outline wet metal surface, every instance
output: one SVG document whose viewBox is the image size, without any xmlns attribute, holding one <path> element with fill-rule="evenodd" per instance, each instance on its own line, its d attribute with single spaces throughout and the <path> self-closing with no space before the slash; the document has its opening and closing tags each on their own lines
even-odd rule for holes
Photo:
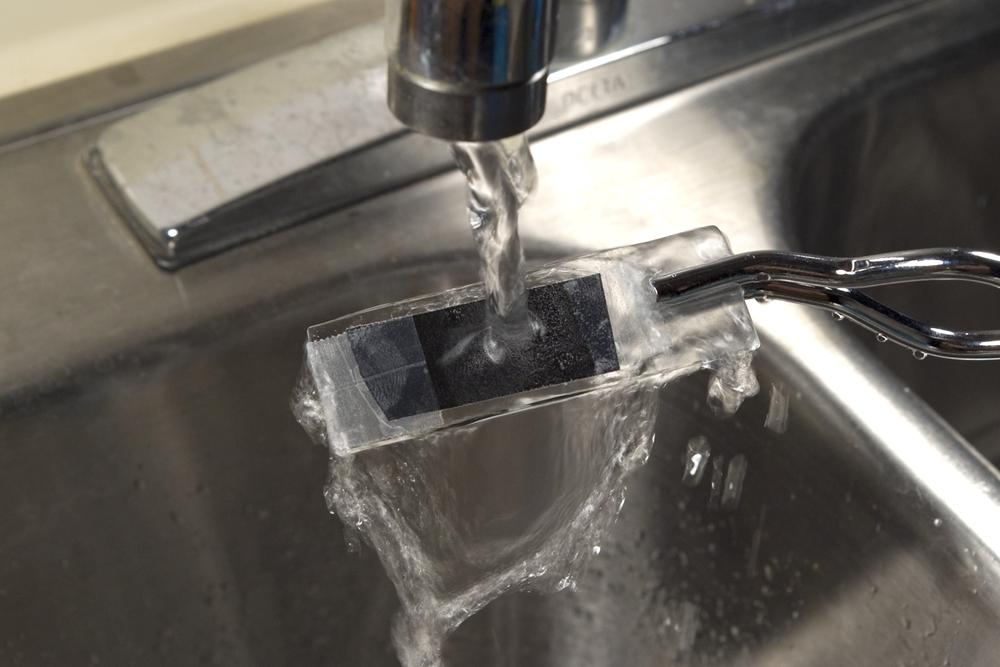
<svg viewBox="0 0 1000 667">
<path fill-rule="evenodd" d="M 464 185 L 459 173 L 447 173 L 171 273 L 158 270 L 85 172 L 82 159 L 103 127 L 97 122 L 0 151 L 0 281 L 3 302 L 0 343 L 0 664 L 127 664 L 394 665 L 387 639 L 395 597 L 373 553 L 349 554 L 340 522 L 326 513 L 321 492 L 328 453 L 308 442 L 287 409 L 307 325 L 375 305 L 472 281 L 475 251 L 463 221 Z M 781 385 L 789 402 L 785 433 L 763 428 L 770 400 L 764 391 L 730 420 L 717 420 L 704 404 L 706 375 L 695 375 L 665 390 L 653 459 L 633 479 L 622 516 L 575 593 L 503 598 L 460 628 L 447 649 L 455 665 L 780 665 L 989 664 L 1000 652 L 1000 482 L 994 469 L 961 438 L 998 431 L 985 416 L 1000 394 L 992 375 L 967 375 L 967 364 L 920 362 L 890 347 L 866 348 L 842 325 L 793 305 L 768 302 L 751 309 L 764 340 L 757 367 L 762 386 Z M 987 48 L 1000 31 L 1000 7 L 990 0 L 932 2 L 547 138 L 536 147 L 541 184 L 522 229 L 530 260 L 638 242 L 710 223 L 720 225 L 738 252 L 768 247 L 825 252 L 876 252 L 883 246 L 986 245 L 1000 241 L 987 225 L 998 190 L 990 156 L 1000 153 L 992 102 L 1000 75 Z M 745 457 L 746 473 L 738 505 L 710 510 L 712 465 L 696 488 L 682 483 L 688 441 L 704 435 L 719 461 Z M 962 400 L 934 384 L 977 388 Z M 909 194 L 890 198 L 894 182 Z M 912 159 L 925 148 L 934 160 Z"/>
</svg>

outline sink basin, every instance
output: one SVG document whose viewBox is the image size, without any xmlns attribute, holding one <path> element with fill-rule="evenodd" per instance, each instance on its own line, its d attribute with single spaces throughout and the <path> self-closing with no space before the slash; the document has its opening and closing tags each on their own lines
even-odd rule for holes
<svg viewBox="0 0 1000 667">
<path fill-rule="evenodd" d="M 1000 252 L 1000 171 L 995 157 L 1000 149 L 1000 53 L 994 47 L 956 54 L 940 69 L 917 69 L 898 86 L 861 96 L 833 118 L 825 118 L 803 144 L 792 194 L 794 218 L 805 222 L 793 232 L 794 246 L 808 252 L 837 255 L 864 255 L 915 247 L 961 246 Z M 956 364 L 930 358 L 926 364 L 915 364 L 903 349 L 878 350 L 881 360 L 992 461 L 1000 462 L 1000 372 L 993 364 Z M 948 328 L 1000 329 L 1000 293 L 987 287 L 940 283 L 882 289 L 878 296 L 903 311 Z M 863 339 L 872 350 L 877 345 L 868 334 Z"/>
<path fill-rule="evenodd" d="M 8 664 L 66 664 L 85 654 L 106 663 L 333 664 L 396 665 L 388 640 L 396 598 L 373 552 L 350 553 L 340 522 L 326 513 L 321 496 L 327 453 L 309 442 L 284 406 L 300 364 L 301 331 L 316 316 L 312 307 L 254 323 L 219 340 L 189 340 L 161 364 L 90 378 L 84 387 L 28 401 L 4 418 L 0 459 L 6 478 L 0 494 L 6 514 L 0 572 L 4 644 L 0 654 Z M 901 655 L 935 664 L 986 664 L 1000 647 L 994 631 L 1000 605 L 990 555 L 880 454 L 800 371 L 766 342 L 756 367 L 764 391 L 731 419 L 719 420 L 705 407 L 706 375 L 686 377 L 665 389 L 653 457 L 631 480 L 624 512 L 576 590 L 548 596 L 523 594 L 504 597 L 462 626 L 447 646 L 452 665 L 830 664 L 888 664 Z M 733 513 L 708 509 L 708 482 L 693 490 L 680 484 L 685 442 L 700 434 L 710 439 L 714 456 L 744 454 L 750 463 L 741 503 Z M 416 275 L 358 283 L 372 303 L 395 297 L 401 282 L 421 291 L 434 287 Z M 780 435 L 762 427 L 774 382 L 791 398 L 787 431 Z M 326 303 L 325 312 L 357 307 Z M 444 274 L 461 283 L 470 274 Z"/>
<path fill-rule="evenodd" d="M 341 522 L 327 513 L 322 495 L 328 453 L 310 443 L 287 409 L 308 325 L 383 303 L 470 282 L 475 274 L 460 174 L 446 173 L 168 274 L 157 269 L 88 176 L 82 160 L 108 121 L 97 119 L 0 149 L 0 286 L 5 284 L 0 359 L 0 664 L 396 665 L 388 634 L 397 598 L 372 551 L 350 552 Z M 691 375 L 664 389 L 653 457 L 631 480 L 623 512 L 574 592 L 505 595 L 459 628 L 445 649 L 453 665 L 579 666 L 993 664 L 1000 650 L 1000 476 L 965 438 L 989 451 L 997 365 L 919 361 L 796 305 L 752 304 L 762 343 L 756 366 L 763 391 L 730 419 L 717 419 L 705 407 L 706 373 Z M 770 246 L 845 253 L 939 244 L 998 247 L 990 226 L 1000 188 L 990 161 L 1000 143 L 995 121 L 1000 57 L 978 52 L 1000 33 L 1000 8 L 994 0 L 929 0 L 739 70 L 551 136 L 536 145 L 541 188 L 526 214 L 523 232 L 531 261 L 638 242 L 709 224 L 719 225 L 739 251 Z M 686 442 L 701 434 L 719 457 L 743 453 L 750 464 L 741 501 L 733 511 L 709 510 L 707 482 L 692 490 L 680 484 Z M 763 426 L 773 386 L 790 398 L 788 428 L 780 434 Z M 903 289 L 890 302 L 921 315 L 925 295 Z M 968 326 L 992 324 L 954 301 L 943 317 L 969 318 Z"/>
<path fill-rule="evenodd" d="M 523 595 L 501 600 L 462 627 L 451 642 L 453 664 L 504 664 L 516 648 L 516 664 L 544 665 L 773 664 L 893 664 L 900 659 L 915 659 L 920 664 L 983 664 L 998 648 L 985 638 L 997 610 L 972 590 L 981 576 L 970 563 L 946 552 L 953 537 L 944 521 L 936 526 L 932 509 L 915 498 L 907 481 L 851 443 L 859 436 L 822 408 L 814 385 L 765 352 L 756 366 L 764 388 L 777 381 L 791 397 L 788 431 L 779 435 L 762 428 L 768 404 L 765 394 L 748 402 L 734 420 L 717 420 L 704 406 L 704 379 L 694 377 L 666 388 L 652 461 L 634 476 L 626 504 L 612 537 L 574 593 L 546 597 Z M 740 507 L 731 513 L 708 510 L 708 484 L 692 490 L 680 485 L 685 441 L 701 434 L 716 446 L 712 455 L 746 454 L 750 464 Z"/>
</svg>

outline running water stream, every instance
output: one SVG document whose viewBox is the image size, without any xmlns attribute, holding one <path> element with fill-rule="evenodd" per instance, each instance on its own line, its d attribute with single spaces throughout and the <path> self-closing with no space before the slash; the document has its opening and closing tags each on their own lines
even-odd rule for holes
<svg viewBox="0 0 1000 667">
<path fill-rule="evenodd" d="M 518 232 L 519 212 L 536 185 L 537 175 L 526 134 L 502 141 L 492 142 L 461 142 L 452 144 L 452 152 L 459 167 L 466 176 L 468 187 L 467 213 L 480 259 L 480 276 L 486 291 L 490 331 L 487 340 L 491 357 L 498 361 L 504 342 L 530 336 L 530 317 L 527 309 L 523 266 L 524 256 Z"/>
<path fill-rule="evenodd" d="M 599 390 L 576 400 L 514 414 L 468 427 L 449 429 L 428 437 L 371 450 L 348 458 L 332 457 L 327 495 L 328 506 L 376 549 L 402 603 L 391 634 L 403 667 L 435 667 L 443 664 L 444 641 L 460 624 L 502 594 L 517 590 L 552 592 L 572 587 L 624 503 L 626 474 L 646 460 L 651 446 L 657 406 L 657 383 L 650 381 L 622 389 Z"/>
<path fill-rule="evenodd" d="M 653 440 L 659 390 L 669 376 L 654 373 L 576 397 L 465 426 L 347 456 L 332 455 L 326 496 L 328 507 L 377 552 L 399 596 L 401 608 L 394 621 L 393 640 L 403 667 L 436 667 L 444 664 L 446 638 L 465 620 L 504 593 L 519 590 L 553 591 L 571 588 L 625 502 L 625 482 L 629 472 L 646 461 Z M 504 350 L 535 335 L 525 295 L 523 256 L 517 231 L 518 213 L 535 184 L 535 169 L 525 137 L 504 142 L 453 145 L 453 152 L 468 181 L 468 213 L 481 261 L 481 275 L 489 305 L 488 332 L 482 339 L 492 362 L 503 363 Z M 729 413 L 756 388 L 747 356 L 736 355 L 719 366 L 711 395 L 720 412 Z M 292 402 L 298 419 L 317 441 L 325 442 L 322 403 L 306 375 Z M 636 293 L 617 297 L 639 305 L 648 295 L 642 284 L 633 286 Z"/>
</svg>

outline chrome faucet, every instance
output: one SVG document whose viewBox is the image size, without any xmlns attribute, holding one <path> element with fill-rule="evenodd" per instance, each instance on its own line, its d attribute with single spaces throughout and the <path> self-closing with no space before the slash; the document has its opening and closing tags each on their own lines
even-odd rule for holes
<svg viewBox="0 0 1000 667">
<path fill-rule="evenodd" d="M 291 225 L 447 170 L 454 163 L 439 139 L 458 141 L 493 140 L 525 132 L 549 133 L 655 97 L 825 33 L 831 25 L 864 20 L 874 4 L 894 4 L 904 0 L 848 0 L 788 3 L 783 0 L 761 0 L 749 8 L 744 0 L 387 0 L 386 23 L 375 19 L 159 101 L 105 128 L 87 158 L 90 170 L 159 266 L 171 269 Z"/>
<path fill-rule="evenodd" d="M 397 118 L 411 129 L 439 138 L 455 141 L 488 141 L 523 133 L 535 125 L 544 113 L 549 66 L 553 53 L 577 60 L 595 54 L 607 41 L 624 13 L 626 0 L 534 0 L 387 0 L 386 20 L 388 60 L 388 105 Z M 559 31 L 556 35 L 557 6 Z"/>
<path fill-rule="evenodd" d="M 552 0 L 389 0 L 387 4 L 388 105 L 398 119 L 411 128 L 432 136 L 450 140 L 481 141 L 494 140 L 524 132 L 540 119 L 544 110 L 546 85 L 554 26 Z"/>
</svg>

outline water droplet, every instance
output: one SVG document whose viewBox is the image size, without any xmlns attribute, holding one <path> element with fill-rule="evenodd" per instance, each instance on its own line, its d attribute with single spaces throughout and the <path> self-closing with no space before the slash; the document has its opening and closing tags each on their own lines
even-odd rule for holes
<svg viewBox="0 0 1000 667">
<path fill-rule="evenodd" d="M 839 322 L 845 320 L 845 316 L 841 313 L 837 312 L 832 312 L 831 315 L 834 320 Z"/>
<path fill-rule="evenodd" d="M 744 455 L 740 454 L 733 457 L 729 464 L 725 479 L 725 484 L 722 492 L 721 505 L 723 509 L 730 511 L 734 511 L 739 505 L 747 469 L 747 460 Z"/>
<path fill-rule="evenodd" d="M 601 552 L 601 548 L 599 545 L 595 545 L 594 547 L 593 545 L 592 552 L 594 556 L 599 555 Z"/>
<path fill-rule="evenodd" d="M 943 524 L 943 523 L 942 519 L 938 518 L 934 518 L 933 523 L 934 527 L 940 528 Z"/>
<path fill-rule="evenodd" d="M 876 341 L 880 343 L 885 343 L 889 339 L 885 335 L 880 333 L 876 335 Z"/>
<path fill-rule="evenodd" d="M 698 436 L 691 439 L 687 444 L 686 458 L 682 482 L 685 486 L 694 487 L 700 483 L 708 466 L 708 464 L 711 454 L 709 442 L 704 436 Z"/>
<path fill-rule="evenodd" d="M 787 430 L 788 412 L 788 398 L 782 385 L 778 384 L 772 384 L 768 411 L 765 418 L 764 427 L 778 434 L 782 434 Z"/>
<path fill-rule="evenodd" d="M 920 350 L 913 350 L 913 357 L 917 360 L 923 360 L 927 358 L 928 354 Z"/>
<path fill-rule="evenodd" d="M 723 492 L 723 484 L 726 472 L 725 461 L 724 457 L 712 457 L 712 474 L 710 484 L 710 495 L 708 503 L 709 509 L 718 509 L 719 507 Z"/>
<path fill-rule="evenodd" d="M 733 416 L 745 399 L 756 395 L 759 390 L 759 384 L 752 367 L 752 354 L 741 352 L 725 357 L 719 364 L 709 386 L 707 402 L 714 414 L 724 417 Z"/>
</svg>

